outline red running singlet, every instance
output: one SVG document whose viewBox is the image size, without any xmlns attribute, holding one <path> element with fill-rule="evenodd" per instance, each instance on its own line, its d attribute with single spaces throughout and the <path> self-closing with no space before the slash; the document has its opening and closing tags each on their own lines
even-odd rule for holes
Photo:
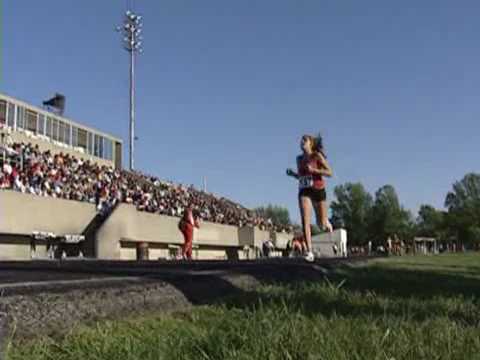
<svg viewBox="0 0 480 360">
<path fill-rule="evenodd" d="M 316 169 L 320 169 L 322 166 L 321 160 L 318 155 L 301 155 L 297 158 L 298 168 L 298 174 L 300 178 L 312 176 L 313 184 L 312 188 L 320 190 L 325 188 L 325 181 L 321 175 L 317 174 L 312 174 L 308 169 L 309 164 Z M 301 181 L 303 179 L 298 179 Z"/>
</svg>

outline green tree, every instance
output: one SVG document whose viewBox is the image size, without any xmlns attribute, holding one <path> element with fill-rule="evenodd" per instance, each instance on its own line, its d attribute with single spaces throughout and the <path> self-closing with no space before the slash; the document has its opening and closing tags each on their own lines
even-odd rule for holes
<svg viewBox="0 0 480 360">
<path fill-rule="evenodd" d="M 454 183 L 452 191 L 448 193 L 445 201 L 445 205 L 449 211 L 467 211 L 471 212 L 480 211 L 480 174 L 470 173 L 465 175 L 463 179 Z"/>
<path fill-rule="evenodd" d="M 474 248 L 478 250 L 480 250 L 480 226 L 476 225 L 470 225 L 468 229 L 467 235 L 469 244 Z"/>
<path fill-rule="evenodd" d="M 374 240 L 377 244 L 381 244 L 385 242 L 387 238 L 396 235 L 401 239 L 405 241 L 410 241 L 414 231 L 414 224 L 413 217 L 410 211 L 405 210 L 400 204 L 397 194 L 393 186 L 389 185 L 385 185 L 375 192 L 375 199 L 372 211 L 372 215 L 370 225 L 370 232 Z"/>
<path fill-rule="evenodd" d="M 361 183 L 347 183 L 334 187 L 334 193 L 335 199 L 331 204 L 332 215 L 331 220 L 335 228 L 341 227 L 347 230 L 350 245 L 363 245 L 367 243 L 369 239 L 369 224 L 373 206 L 373 198 L 365 189 Z"/>
<path fill-rule="evenodd" d="M 480 243 L 480 174 L 473 173 L 469 173 L 460 181 L 454 182 L 452 191 L 447 194 L 445 201 L 445 205 L 448 209 L 448 221 L 449 229 L 455 236 L 458 241 L 465 244 L 469 244 L 477 247 Z"/>
<path fill-rule="evenodd" d="M 437 210 L 430 205 L 425 205 L 425 204 L 420 207 L 416 223 L 416 229 L 415 233 L 417 236 L 434 237 L 441 241 L 447 239 L 446 218 L 446 212 Z"/>
<path fill-rule="evenodd" d="M 288 209 L 283 207 L 269 204 L 267 207 L 259 207 L 254 210 L 259 215 L 267 219 L 270 218 L 275 224 L 279 224 L 287 226 L 291 225 L 290 215 Z"/>
<path fill-rule="evenodd" d="M 417 227 L 417 223 L 416 225 L 415 219 L 411 211 L 407 210 L 402 207 L 401 213 L 401 217 L 402 221 L 399 229 L 397 233 L 400 239 L 407 243 L 413 243 L 413 240 L 416 235 Z"/>
</svg>

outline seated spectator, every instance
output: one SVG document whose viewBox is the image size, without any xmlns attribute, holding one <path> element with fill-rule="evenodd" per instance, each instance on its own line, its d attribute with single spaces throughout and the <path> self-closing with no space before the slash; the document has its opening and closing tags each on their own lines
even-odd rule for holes
<svg viewBox="0 0 480 360">
<path fill-rule="evenodd" d="M 271 240 L 267 240 L 263 242 L 262 247 L 262 253 L 264 257 L 270 257 L 273 252 L 275 251 L 275 247 L 272 241 Z"/>
</svg>

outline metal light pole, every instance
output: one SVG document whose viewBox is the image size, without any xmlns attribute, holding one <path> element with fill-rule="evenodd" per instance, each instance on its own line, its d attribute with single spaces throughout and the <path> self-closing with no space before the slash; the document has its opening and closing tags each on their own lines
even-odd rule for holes
<svg viewBox="0 0 480 360">
<path fill-rule="evenodd" d="M 130 170 L 134 170 L 135 124 L 135 56 L 137 52 L 142 53 L 143 51 L 142 46 L 142 38 L 141 34 L 143 25 L 142 21 L 142 17 L 130 11 L 126 11 L 122 27 L 118 27 L 117 30 L 123 34 L 124 49 L 130 53 L 130 128 L 129 133 L 130 137 L 129 148 L 129 166 Z"/>
</svg>

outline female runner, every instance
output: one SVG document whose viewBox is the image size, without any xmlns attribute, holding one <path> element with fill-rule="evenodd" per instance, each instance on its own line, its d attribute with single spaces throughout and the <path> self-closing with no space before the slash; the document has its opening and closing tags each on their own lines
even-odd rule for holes
<svg viewBox="0 0 480 360">
<path fill-rule="evenodd" d="M 332 171 L 326 159 L 323 147 L 322 139 L 319 135 L 317 138 L 309 135 L 304 135 L 301 140 L 301 147 L 303 154 L 297 157 L 297 173 L 291 169 L 287 169 L 287 175 L 298 179 L 299 185 L 299 204 L 303 229 L 307 247 L 307 252 L 305 259 L 310 262 L 314 262 L 314 255 L 312 250 L 311 229 L 311 207 L 315 212 L 317 225 L 321 228 L 329 232 L 333 231 L 327 215 L 328 208 L 326 198 L 325 182 L 324 177 L 332 177 Z"/>
</svg>

